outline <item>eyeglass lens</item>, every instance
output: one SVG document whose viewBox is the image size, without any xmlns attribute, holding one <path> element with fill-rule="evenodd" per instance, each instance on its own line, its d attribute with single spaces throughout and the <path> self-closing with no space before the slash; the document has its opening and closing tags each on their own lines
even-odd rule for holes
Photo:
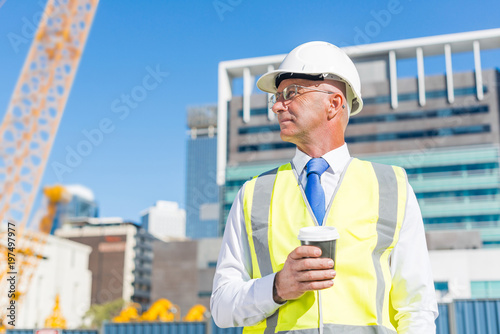
<svg viewBox="0 0 500 334">
<path fill-rule="evenodd" d="M 297 88 L 299 86 L 295 85 L 296 84 L 285 87 L 282 92 L 278 92 L 272 95 L 269 101 L 273 104 L 276 103 L 283 95 L 283 99 L 286 101 L 290 99 L 297 94 Z"/>
</svg>

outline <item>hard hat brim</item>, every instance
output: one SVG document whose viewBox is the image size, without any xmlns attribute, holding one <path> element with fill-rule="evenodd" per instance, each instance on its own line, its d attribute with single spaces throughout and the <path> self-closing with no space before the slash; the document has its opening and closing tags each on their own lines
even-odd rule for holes
<svg viewBox="0 0 500 334">
<path fill-rule="evenodd" d="M 257 85 L 259 89 L 266 92 L 274 94 L 276 93 L 278 88 L 276 85 L 276 81 L 279 75 L 284 74 L 291 74 L 291 76 L 295 76 L 299 79 L 301 78 L 315 81 L 318 80 L 324 80 L 323 77 L 324 73 L 313 73 L 306 71 L 300 72 L 302 71 L 297 71 L 291 72 L 287 70 L 283 70 L 277 69 L 279 70 L 274 70 L 269 72 L 265 74 L 257 81 Z M 340 77 L 338 81 L 343 81 Z M 321 78 L 314 78 L 319 77 Z"/>
<path fill-rule="evenodd" d="M 275 94 L 277 91 L 277 87 L 275 86 L 276 78 L 279 74 L 288 73 L 289 73 L 289 71 L 281 70 L 274 70 L 269 72 L 268 72 L 261 76 L 257 82 L 257 87 L 261 90 L 268 93 Z"/>
</svg>

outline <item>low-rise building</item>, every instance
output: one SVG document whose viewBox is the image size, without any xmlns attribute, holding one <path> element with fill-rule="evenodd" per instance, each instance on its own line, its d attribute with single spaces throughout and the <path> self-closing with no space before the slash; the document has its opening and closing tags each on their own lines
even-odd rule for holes
<svg viewBox="0 0 500 334">
<path fill-rule="evenodd" d="M 91 304 L 102 304 L 121 298 L 126 301 L 131 301 L 141 304 L 143 310 L 150 305 L 151 278 L 153 255 L 152 241 L 154 237 L 134 223 L 124 221 L 120 218 L 83 218 L 64 225 L 62 229 L 56 230 L 56 235 L 90 246 L 92 250 L 90 256 L 88 268 L 92 274 Z"/>
<path fill-rule="evenodd" d="M 16 328 L 43 328 L 45 324 L 45 319 L 51 314 L 58 294 L 60 299 L 60 309 L 68 328 L 76 328 L 82 324 L 82 318 L 91 305 L 91 295 L 92 275 L 89 269 L 89 256 L 92 251 L 91 247 L 66 239 L 49 235 L 39 236 L 39 240 L 24 242 L 24 250 L 31 248 L 38 255 L 42 257 L 36 261 L 32 261 L 24 270 L 24 274 L 18 277 L 20 285 L 27 284 L 26 292 L 21 297 L 17 317 Z"/>
</svg>

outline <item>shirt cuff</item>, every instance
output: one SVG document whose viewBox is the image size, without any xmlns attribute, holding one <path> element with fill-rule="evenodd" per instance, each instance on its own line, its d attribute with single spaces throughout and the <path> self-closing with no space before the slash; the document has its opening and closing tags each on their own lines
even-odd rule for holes
<svg viewBox="0 0 500 334">
<path fill-rule="evenodd" d="M 278 304 L 274 302 L 273 295 L 273 288 L 276 272 L 256 280 L 255 285 L 255 293 L 256 300 L 262 312 L 266 314 L 267 317 L 273 314 L 279 307 L 285 304 Z"/>
</svg>

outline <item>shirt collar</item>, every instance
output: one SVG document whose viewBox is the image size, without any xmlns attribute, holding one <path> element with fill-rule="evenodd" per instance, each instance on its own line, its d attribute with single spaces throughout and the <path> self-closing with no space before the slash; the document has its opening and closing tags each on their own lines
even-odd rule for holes
<svg viewBox="0 0 500 334">
<path fill-rule="evenodd" d="M 328 163 L 330 167 L 326 171 L 334 174 L 342 172 L 346 164 L 351 157 L 345 142 L 343 145 L 333 150 L 328 152 L 322 156 Z M 302 173 L 306 165 L 312 157 L 303 152 L 296 148 L 296 152 L 294 157 L 292 161 L 299 176 Z"/>
</svg>

